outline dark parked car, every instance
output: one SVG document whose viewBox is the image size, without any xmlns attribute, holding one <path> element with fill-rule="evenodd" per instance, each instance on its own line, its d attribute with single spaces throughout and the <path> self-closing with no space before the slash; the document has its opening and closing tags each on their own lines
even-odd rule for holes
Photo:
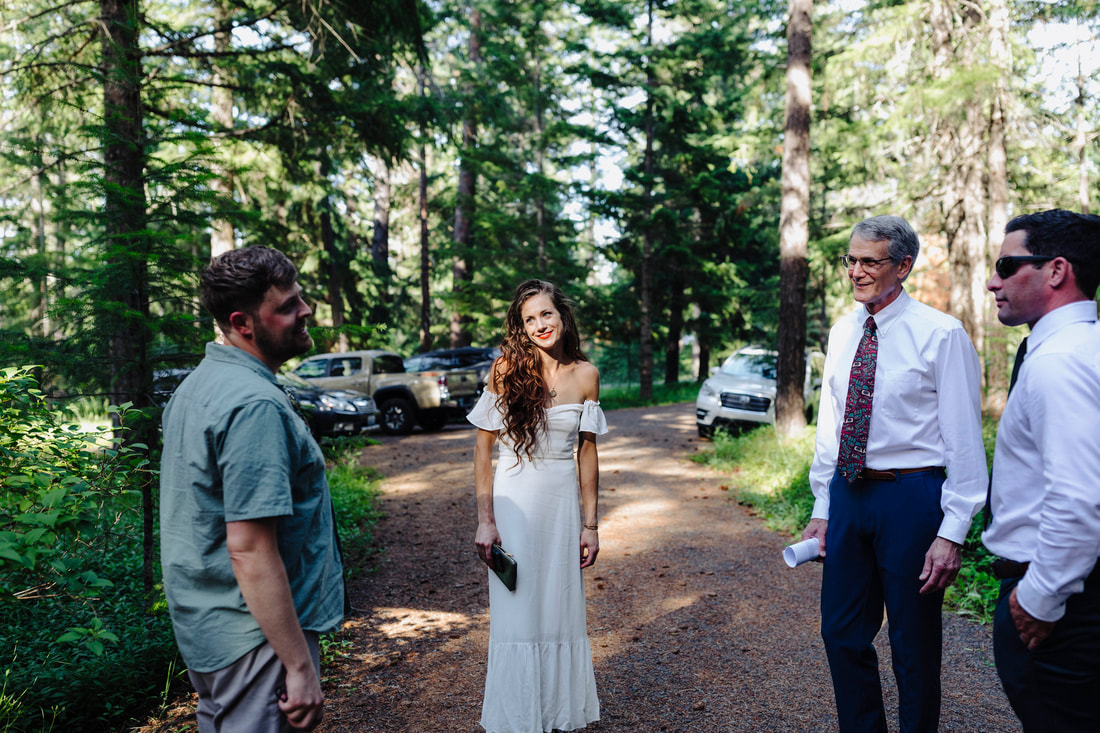
<svg viewBox="0 0 1100 733">
<path fill-rule="evenodd" d="M 484 389 L 492 362 L 502 354 L 498 347 L 462 347 L 462 348 L 431 351 L 414 355 L 404 360 L 406 372 L 441 371 L 460 369 L 472 369 L 477 372 L 478 394 Z"/>
<path fill-rule="evenodd" d="M 276 377 L 316 436 L 349 435 L 357 434 L 376 426 L 378 422 L 377 409 L 373 399 L 361 393 L 348 390 L 329 390 L 319 388 L 291 374 L 277 374 Z M 160 406 L 165 406 L 172 394 L 185 377 L 193 371 L 193 366 L 157 371 L 154 375 L 153 401 Z"/>
</svg>

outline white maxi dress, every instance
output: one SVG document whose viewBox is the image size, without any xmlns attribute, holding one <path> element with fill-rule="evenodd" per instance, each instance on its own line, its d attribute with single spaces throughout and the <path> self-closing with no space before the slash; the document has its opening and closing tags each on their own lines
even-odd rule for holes
<svg viewBox="0 0 1100 733">
<path fill-rule="evenodd" d="M 493 488 L 493 509 L 503 548 L 517 561 L 517 589 L 511 593 L 493 573 L 487 570 L 490 593 L 490 628 L 489 651 L 481 725 L 490 733 L 531 733 L 575 730 L 599 719 L 599 707 L 586 624 L 584 587 L 580 562 L 580 530 L 579 488 L 574 454 L 579 431 L 606 434 L 606 419 L 597 401 L 558 405 L 547 408 L 547 434 L 537 445 L 531 460 L 518 457 L 503 431 L 503 416 L 496 404 L 497 395 L 485 391 L 467 419 L 478 428 L 498 432 L 499 451 Z"/>
</svg>

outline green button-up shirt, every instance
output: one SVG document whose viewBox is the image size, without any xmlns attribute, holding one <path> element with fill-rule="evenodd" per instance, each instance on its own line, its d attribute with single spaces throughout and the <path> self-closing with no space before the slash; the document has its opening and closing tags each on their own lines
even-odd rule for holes
<svg viewBox="0 0 1100 733">
<path fill-rule="evenodd" d="M 276 517 L 278 546 L 289 580 L 292 597 L 303 630 L 325 633 L 338 627 L 343 611 L 342 563 L 336 543 L 332 508 L 321 450 L 267 365 L 237 347 L 208 343 L 204 361 L 179 386 L 164 412 L 160 504 L 162 569 L 168 605 L 180 651 L 190 670 L 209 673 L 226 667 L 263 642 L 264 635 L 247 607 L 236 582 L 226 544 L 226 522 Z"/>
</svg>

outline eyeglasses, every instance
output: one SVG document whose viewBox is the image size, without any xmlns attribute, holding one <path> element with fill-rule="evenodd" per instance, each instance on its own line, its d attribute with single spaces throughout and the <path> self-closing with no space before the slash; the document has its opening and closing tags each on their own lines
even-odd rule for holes
<svg viewBox="0 0 1100 733">
<path fill-rule="evenodd" d="M 854 268 L 857 263 L 866 271 L 873 271 L 878 269 L 885 263 L 895 261 L 889 257 L 878 259 L 866 258 L 858 258 L 848 254 L 844 254 L 840 258 L 844 266 L 850 270 Z"/>
<path fill-rule="evenodd" d="M 1022 264 L 1029 263 L 1036 263 L 1046 262 L 1055 259 L 1053 256 L 1027 255 L 1025 256 L 1004 256 L 999 258 L 995 264 L 995 270 L 998 276 L 1002 279 L 1006 279 L 1012 277 L 1019 269 Z"/>
</svg>

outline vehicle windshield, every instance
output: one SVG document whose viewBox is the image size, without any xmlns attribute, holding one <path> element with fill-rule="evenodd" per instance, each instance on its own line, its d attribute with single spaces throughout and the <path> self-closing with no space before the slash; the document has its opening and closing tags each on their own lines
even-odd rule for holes
<svg viewBox="0 0 1100 733">
<path fill-rule="evenodd" d="M 284 386 L 288 386 L 300 389 L 305 389 L 310 390 L 315 389 L 313 385 L 293 373 L 284 373 L 276 374 L 277 381 Z"/>
<path fill-rule="evenodd" d="M 726 360 L 721 369 L 722 374 L 731 376 L 776 379 L 776 355 L 766 353 L 736 353 Z"/>
</svg>

